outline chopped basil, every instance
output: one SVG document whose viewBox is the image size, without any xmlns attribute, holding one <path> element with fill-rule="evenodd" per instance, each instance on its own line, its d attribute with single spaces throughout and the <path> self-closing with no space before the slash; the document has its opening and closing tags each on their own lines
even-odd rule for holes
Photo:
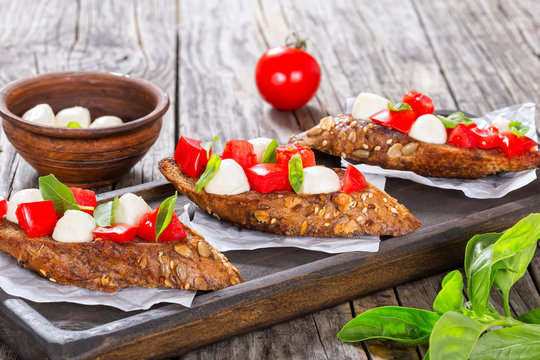
<svg viewBox="0 0 540 360">
<path fill-rule="evenodd" d="M 176 191 L 175 194 L 164 200 L 159 207 L 159 209 L 156 218 L 155 230 L 156 232 L 156 242 L 158 242 L 158 238 L 167 227 L 171 223 L 172 217 L 175 212 L 174 208 L 177 197 Z"/>
<path fill-rule="evenodd" d="M 531 128 L 527 126 L 518 121 L 514 121 L 509 123 L 509 127 L 511 132 L 517 136 L 520 137 L 525 136 L 530 129 Z"/>
<path fill-rule="evenodd" d="M 467 117 L 461 112 L 455 112 L 446 117 L 440 115 L 436 115 L 441 121 L 445 127 L 446 128 L 455 128 L 458 124 L 470 125 L 474 123 L 472 120 Z"/>
<path fill-rule="evenodd" d="M 402 102 L 395 104 L 397 105 L 392 105 L 389 101 L 388 106 L 388 108 L 392 111 L 397 111 L 412 110 L 412 107 L 408 104 Z"/>
<path fill-rule="evenodd" d="M 216 135 L 212 141 L 204 142 L 201 143 L 201 148 L 205 150 L 206 150 L 207 154 L 207 158 L 211 157 L 210 156 L 210 151 L 214 143 L 219 139 Z"/>
<path fill-rule="evenodd" d="M 269 144 L 265 152 L 261 162 L 264 163 L 276 163 L 277 154 L 275 149 L 279 146 L 279 144 L 276 140 L 272 140 Z"/>
<path fill-rule="evenodd" d="M 221 159 L 218 155 L 214 154 L 210 159 L 207 164 L 206 170 L 204 172 L 196 183 L 196 191 L 197 193 L 208 184 L 215 175 L 219 168 L 221 163 Z"/>
<path fill-rule="evenodd" d="M 81 128 L 80 124 L 78 122 L 72 121 L 67 124 L 67 128 Z"/>
<path fill-rule="evenodd" d="M 38 180 L 39 188 L 44 200 L 51 200 L 53 201 L 56 213 L 63 215 L 68 210 L 94 210 L 94 207 L 88 206 L 81 206 L 77 204 L 74 196 L 67 186 L 63 184 L 52 174 L 40 177 Z"/>
<path fill-rule="evenodd" d="M 112 226 L 113 222 L 114 215 L 118 202 L 118 195 L 113 200 L 99 205 L 96 208 L 94 212 L 94 218 L 98 226 L 103 227 L 107 227 Z"/>
<path fill-rule="evenodd" d="M 288 175 L 290 183 L 293 189 L 296 193 L 300 192 L 302 188 L 304 177 L 303 167 L 302 163 L 302 159 L 299 154 L 295 154 L 290 158 L 288 166 Z"/>
</svg>

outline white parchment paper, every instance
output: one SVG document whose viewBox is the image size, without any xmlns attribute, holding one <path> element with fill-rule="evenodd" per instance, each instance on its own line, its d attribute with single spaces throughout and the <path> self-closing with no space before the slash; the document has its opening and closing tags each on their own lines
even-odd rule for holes
<svg viewBox="0 0 540 360">
<path fill-rule="evenodd" d="M 309 250 L 320 251 L 328 253 L 337 253 L 357 251 L 377 252 L 379 248 L 380 238 L 376 236 L 367 235 L 347 238 L 326 238 L 277 235 L 258 231 L 242 229 L 218 220 L 214 218 L 198 208 L 196 208 L 194 217 L 189 226 L 201 234 L 212 245 L 221 251 L 238 250 L 250 250 L 262 248 L 283 247 L 295 247 Z M 366 180 L 384 191 L 385 177 L 371 174 L 365 174 Z"/>
<path fill-rule="evenodd" d="M 479 199 L 500 198 L 511 192 L 528 184 L 536 179 L 536 170 L 527 170 L 519 172 L 513 172 L 493 175 L 478 179 L 468 179 L 425 177 L 409 171 L 405 171 L 384 169 L 380 167 L 363 164 L 355 165 L 361 172 L 411 180 L 429 186 L 462 191 L 467 197 Z M 481 128 L 487 128 L 499 114 L 510 121 L 519 121 L 530 127 L 527 136 L 538 142 L 536 130 L 535 117 L 535 103 L 523 103 L 499 109 L 486 114 L 481 117 L 471 119 Z M 347 99 L 347 108 L 350 113 L 355 98 Z M 349 163 L 342 159 L 342 166 L 346 166 Z"/>
</svg>

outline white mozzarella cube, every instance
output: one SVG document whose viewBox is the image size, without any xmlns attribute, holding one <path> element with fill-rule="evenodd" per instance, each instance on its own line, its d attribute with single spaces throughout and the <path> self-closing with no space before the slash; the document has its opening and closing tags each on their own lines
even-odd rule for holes
<svg viewBox="0 0 540 360">
<path fill-rule="evenodd" d="M 148 212 L 152 210 L 149 205 L 145 202 L 143 198 L 131 193 L 127 193 L 119 197 L 117 207 L 114 214 L 113 223 L 117 224 L 121 223 L 131 225 L 139 225 L 140 220 L 143 215 Z"/>
<path fill-rule="evenodd" d="M 389 100 L 381 96 L 371 93 L 363 92 L 358 95 L 355 102 L 351 113 L 354 119 L 368 120 L 373 115 L 383 110 L 388 108 Z"/>
<path fill-rule="evenodd" d="M 89 127 L 92 128 L 96 128 L 113 126 L 122 125 L 123 123 L 122 119 L 118 117 L 114 116 L 102 116 L 97 118 L 91 123 Z"/>
<path fill-rule="evenodd" d="M 510 121 L 500 115 L 499 115 L 493 120 L 492 125 L 493 126 L 494 126 L 498 129 L 500 133 L 509 132 L 511 131 L 509 126 L 510 122 Z"/>
<path fill-rule="evenodd" d="M 92 231 L 97 227 L 94 218 L 89 214 L 79 210 L 69 210 L 64 213 L 63 217 L 59 219 L 54 229 L 52 236 L 54 240 L 65 243 L 72 243 L 89 242 L 93 240 L 93 236 Z"/>
<path fill-rule="evenodd" d="M 38 123 L 44 125 L 55 126 L 56 122 L 54 113 L 51 107 L 47 104 L 39 104 L 24 113 L 22 117 L 24 120 Z"/>
<path fill-rule="evenodd" d="M 13 195 L 11 197 L 9 200 L 6 217 L 10 222 L 18 223 L 16 215 L 16 211 L 19 204 L 24 203 L 36 202 L 44 200 L 42 195 L 39 189 L 25 189 L 17 192 Z"/>
<path fill-rule="evenodd" d="M 322 166 L 312 166 L 312 167 L 303 168 L 304 174 L 303 184 L 300 193 L 305 194 L 319 194 L 335 192 L 341 190 L 341 181 L 339 177 L 332 169 Z"/>
<path fill-rule="evenodd" d="M 447 134 L 446 129 L 442 122 L 434 115 L 430 114 L 426 114 L 421 116 L 417 118 L 411 127 L 408 135 L 413 138 L 427 143 L 440 144 L 445 144 L 447 140 Z"/>
<path fill-rule="evenodd" d="M 250 190 L 249 182 L 243 169 L 237 162 L 232 159 L 223 159 L 219 168 L 212 179 L 210 181 L 204 188 L 207 193 L 219 195 L 236 195 Z"/>
<path fill-rule="evenodd" d="M 88 109 L 80 106 L 74 106 L 76 107 L 67 108 L 60 111 L 56 116 L 56 125 L 62 127 L 67 127 L 68 123 L 74 122 L 78 123 L 81 128 L 89 128 L 91 121 L 90 113 Z"/>
<path fill-rule="evenodd" d="M 248 140 L 253 146 L 254 147 L 254 151 L 257 157 L 257 163 L 261 163 L 268 146 L 272 141 L 272 139 L 266 138 L 257 138 L 249 140 Z"/>
</svg>

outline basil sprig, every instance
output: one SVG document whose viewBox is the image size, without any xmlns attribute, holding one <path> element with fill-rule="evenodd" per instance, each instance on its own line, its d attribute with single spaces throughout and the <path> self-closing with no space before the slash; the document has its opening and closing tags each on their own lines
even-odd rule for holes
<svg viewBox="0 0 540 360">
<path fill-rule="evenodd" d="M 467 117 L 461 112 L 454 112 L 447 117 L 439 115 L 436 115 L 441 121 L 445 127 L 446 128 L 455 128 L 458 124 L 470 125 L 474 123 L 471 119 Z"/>
<path fill-rule="evenodd" d="M 219 137 L 217 136 L 216 135 L 212 141 L 204 142 L 201 143 L 201 148 L 205 150 L 206 150 L 207 156 L 208 159 L 210 156 L 210 151 L 213 145 L 217 140 L 218 142 Z"/>
<path fill-rule="evenodd" d="M 171 223 L 172 217 L 175 213 L 174 209 L 177 198 L 177 194 L 175 191 L 175 195 L 169 197 L 162 202 L 159 208 L 156 218 L 155 230 L 156 234 L 156 243 L 159 237 L 167 227 Z"/>
<path fill-rule="evenodd" d="M 216 174 L 221 164 L 221 159 L 218 155 L 214 154 L 210 159 L 207 164 L 206 170 L 204 172 L 196 183 L 195 187 L 197 193 L 207 185 Z"/>
<path fill-rule="evenodd" d="M 74 196 L 67 186 L 63 184 L 52 174 L 40 177 L 38 180 L 39 188 L 44 200 L 52 200 L 55 208 L 56 213 L 63 215 L 68 210 L 94 210 L 94 207 L 90 206 L 81 206 L 77 204 Z"/>
<path fill-rule="evenodd" d="M 288 173 L 289 181 L 294 191 L 298 193 L 301 191 L 304 179 L 303 165 L 301 156 L 299 154 L 295 154 L 290 158 L 288 166 Z"/>
<path fill-rule="evenodd" d="M 267 147 L 267 148 L 263 156 L 261 163 L 276 163 L 277 161 L 277 155 L 276 148 L 279 147 L 279 143 L 275 140 L 272 140 Z"/>
<path fill-rule="evenodd" d="M 103 227 L 107 227 L 111 226 L 114 222 L 114 215 L 117 207 L 118 201 L 118 195 L 113 200 L 102 204 L 99 204 L 94 211 L 94 218 L 98 226 Z"/>
<path fill-rule="evenodd" d="M 388 108 L 392 111 L 397 111 L 412 110 L 412 108 L 409 104 L 401 102 L 396 104 L 397 105 L 392 105 L 389 101 L 388 106 Z"/>
<path fill-rule="evenodd" d="M 540 308 L 536 308 L 516 318 L 512 317 L 509 304 L 509 289 L 524 275 L 537 247 L 537 241 L 540 237 L 540 213 L 527 216 L 505 232 L 477 235 L 470 239 L 466 247 L 464 266 L 467 279 L 467 293 L 470 301 L 466 302 L 463 293 L 464 283 L 461 273 L 456 270 L 446 275 L 442 283 L 442 287 L 433 304 L 435 312 L 404 307 L 388 306 L 368 310 L 346 324 L 337 336 L 344 341 L 362 341 L 373 338 L 393 340 L 408 344 L 416 344 L 429 343 L 429 350 L 424 359 L 501 359 L 514 358 L 518 353 L 521 359 L 537 358 L 540 351 L 538 340 L 540 333 Z M 492 307 L 488 305 L 489 295 L 493 286 L 503 294 L 504 315 L 500 314 Z"/>
<path fill-rule="evenodd" d="M 529 126 L 525 125 L 518 121 L 514 121 L 509 123 L 509 125 L 510 131 L 518 137 L 522 137 L 526 135 L 530 128 Z"/>
</svg>

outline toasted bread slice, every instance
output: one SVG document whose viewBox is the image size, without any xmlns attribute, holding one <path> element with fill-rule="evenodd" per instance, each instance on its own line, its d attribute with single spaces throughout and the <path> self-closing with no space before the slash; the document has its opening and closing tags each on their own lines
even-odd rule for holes
<svg viewBox="0 0 540 360">
<path fill-rule="evenodd" d="M 440 145 L 427 143 L 416 140 L 404 134 L 364 120 L 356 120 L 350 115 L 330 116 L 323 118 L 318 125 L 302 133 L 292 136 L 289 142 L 305 146 L 334 155 L 356 160 L 389 169 L 406 170 L 425 176 L 467 178 L 479 178 L 501 172 L 512 172 L 536 168 L 540 166 L 540 153 L 536 151 L 530 151 L 520 155 L 508 158 L 501 149 L 465 149 L 447 145 Z"/>
<path fill-rule="evenodd" d="M 422 224 L 402 205 L 383 191 L 368 183 L 366 188 L 361 191 L 348 194 L 341 191 L 327 194 L 308 195 L 285 191 L 266 194 L 250 191 L 235 195 L 217 195 L 206 193 L 203 188 L 198 194 L 195 189 L 197 179 L 189 177 L 181 171 L 173 158 L 165 158 L 159 162 L 159 169 L 163 174 L 177 189 L 185 194 L 202 209 L 219 219 L 240 227 L 278 234 L 323 237 L 347 237 L 365 234 L 399 236 L 412 232 Z M 342 179 L 344 173 L 343 169 L 334 169 Z"/>
<path fill-rule="evenodd" d="M 28 238 L 18 225 L 5 219 L 0 219 L 0 249 L 15 258 L 24 266 L 57 283 L 82 287 L 105 292 L 114 292 L 123 287 L 160 287 L 190 290 L 218 290 L 243 281 L 235 267 L 218 251 L 210 245 L 200 235 L 185 226 L 187 237 L 178 241 L 154 243 L 139 241 L 124 243 L 117 243 L 109 241 L 97 241 L 82 243 L 64 243 L 55 241 L 50 237 Z"/>
</svg>

